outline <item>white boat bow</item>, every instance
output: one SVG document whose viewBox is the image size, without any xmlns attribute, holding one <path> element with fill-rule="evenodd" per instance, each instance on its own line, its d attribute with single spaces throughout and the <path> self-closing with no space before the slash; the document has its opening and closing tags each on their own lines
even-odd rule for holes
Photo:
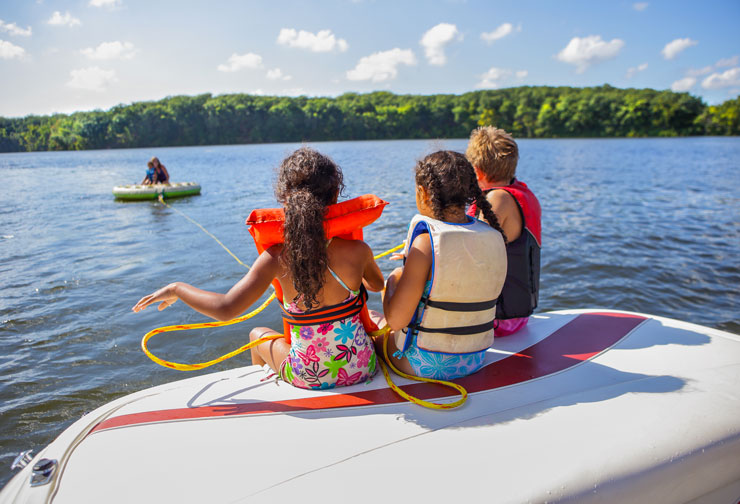
<svg viewBox="0 0 740 504">
<path fill-rule="evenodd" d="M 168 383 L 118 399 L 82 417 L 42 451 L 0 491 L 0 503 L 159 502 L 282 502 L 287 498 L 314 502 L 337 499 L 365 502 L 404 497 L 433 502 L 586 502 L 715 503 L 738 504 L 740 485 L 740 336 L 662 317 L 606 310 L 572 310 L 535 315 L 520 333 L 496 339 L 482 370 L 458 381 L 470 391 L 468 402 L 456 410 L 429 410 L 402 400 L 389 389 L 379 373 L 371 383 L 322 391 L 302 390 L 270 378 L 261 367 L 248 366 Z M 443 398 L 448 389 L 393 377 L 407 391 L 424 398 Z M 31 487 L 32 467 L 42 459 L 58 461 L 47 483 Z"/>
</svg>

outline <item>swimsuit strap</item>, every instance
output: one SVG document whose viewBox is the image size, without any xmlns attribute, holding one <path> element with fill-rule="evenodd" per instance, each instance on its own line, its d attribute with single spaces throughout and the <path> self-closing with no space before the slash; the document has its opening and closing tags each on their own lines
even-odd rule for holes
<svg viewBox="0 0 740 504">
<path fill-rule="evenodd" d="M 357 296 L 360 294 L 360 290 L 353 290 L 349 288 L 331 268 L 331 267 L 327 266 L 328 270 L 337 282 L 352 295 Z M 327 248 L 332 241 L 333 237 L 328 240 L 327 244 Z"/>
<path fill-rule="evenodd" d="M 327 266 L 328 270 L 330 273 L 339 284 L 351 294 L 355 296 L 357 296 L 360 294 L 360 290 L 353 290 L 348 287 L 331 268 Z"/>
</svg>

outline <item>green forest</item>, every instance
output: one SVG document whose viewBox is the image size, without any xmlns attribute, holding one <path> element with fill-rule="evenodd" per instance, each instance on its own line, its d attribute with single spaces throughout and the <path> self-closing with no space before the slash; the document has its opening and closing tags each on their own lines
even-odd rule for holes
<svg viewBox="0 0 740 504">
<path fill-rule="evenodd" d="M 107 110 L 15 118 L 0 118 L 0 152 L 101 149 L 145 147 L 341 140 L 464 138 L 477 126 L 492 125 L 505 129 L 518 138 L 635 137 L 711 135 L 740 135 L 740 96 L 712 107 L 690 94 L 648 89 L 619 89 L 606 85 L 588 88 L 531 86 L 471 92 L 459 95 L 397 95 L 389 92 L 347 93 L 335 98 L 258 96 L 246 94 L 175 96 L 156 101 L 119 105 Z"/>
</svg>

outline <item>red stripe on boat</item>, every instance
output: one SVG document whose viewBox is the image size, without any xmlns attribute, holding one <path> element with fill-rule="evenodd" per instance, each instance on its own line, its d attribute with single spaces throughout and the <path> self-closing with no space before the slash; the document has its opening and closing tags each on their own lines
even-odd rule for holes
<svg viewBox="0 0 740 504">
<path fill-rule="evenodd" d="M 615 313 L 589 313 L 579 315 L 543 340 L 520 352 L 486 366 L 473 374 L 455 381 L 472 393 L 495 389 L 528 381 L 555 373 L 584 362 L 615 344 L 647 318 L 638 315 Z M 328 393 L 319 397 L 278 401 L 263 401 L 230 405 L 172 409 L 137 413 L 110 418 L 97 425 L 91 432 L 133 425 L 178 420 L 267 413 L 306 411 L 399 403 L 406 401 L 387 388 L 340 394 Z M 406 392 L 422 399 L 436 399 L 456 394 L 448 388 L 428 383 L 415 383 L 400 387 Z"/>
</svg>

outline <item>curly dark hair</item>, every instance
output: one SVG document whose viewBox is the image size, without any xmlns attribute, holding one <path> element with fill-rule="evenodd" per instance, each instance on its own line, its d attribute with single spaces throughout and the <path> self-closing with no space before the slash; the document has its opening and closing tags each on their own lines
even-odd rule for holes
<svg viewBox="0 0 740 504">
<path fill-rule="evenodd" d="M 490 226 L 500 232 L 506 242 L 506 236 L 490 204 L 479 187 L 473 166 L 462 153 L 451 151 L 437 151 L 418 161 L 415 167 L 415 178 L 416 184 L 425 188 L 430 196 L 430 204 L 436 219 L 443 220 L 445 210 L 450 207 L 458 206 L 463 208 L 467 205 L 474 203 L 481 212 Z"/>
<path fill-rule="evenodd" d="M 292 301 L 296 302 L 300 300 L 308 310 L 318 304 L 317 295 L 323 286 L 328 265 L 327 240 L 323 223 L 327 206 L 336 202 L 337 197 L 344 189 L 343 176 L 340 168 L 328 157 L 308 147 L 304 147 L 297 150 L 283 160 L 279 168 L 279 172 L 275 187 L 276 198 L 283 205 L 285 213 L 284 232 L 284 247 L 280 256 L 291 273 L 293 285 L 298 294 Z"/>
</svg>

